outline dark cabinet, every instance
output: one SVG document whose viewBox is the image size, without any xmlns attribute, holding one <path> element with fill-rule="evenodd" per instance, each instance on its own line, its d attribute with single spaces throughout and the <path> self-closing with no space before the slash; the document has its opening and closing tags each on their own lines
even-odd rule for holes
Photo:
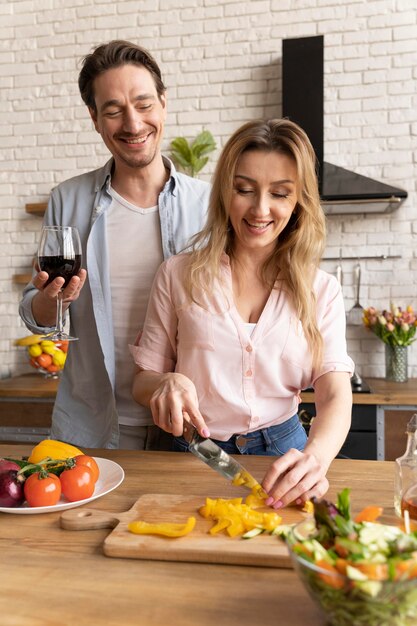
<svg viewBox="0 0 417 626">
<path fill-rule="evenodd" d="M 339 458 L 345 458 L 371 460 L 377 460 L 377 434 L 376 405 L 354 404 L 352 410 L 352 420 L 351 427 L 345 442 L 339 454 Z M 298 412 L 301 420 L 308 433 L 310 420 L 315 416 L 315 405 L 311 403 L 300 403 Z"/>
</svg>

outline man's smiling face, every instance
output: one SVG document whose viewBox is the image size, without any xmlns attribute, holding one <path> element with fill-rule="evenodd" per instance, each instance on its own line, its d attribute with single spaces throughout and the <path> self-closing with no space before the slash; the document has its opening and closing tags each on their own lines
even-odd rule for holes
<svg viewBox="0 0 417 626">
<path fill-rule="evenodd" d="M 94 93 L 96 110 L 89 109 L 93 121 L 96 129 L 114 158 L 117 167 L 145 168 L 160 154 L 160 149 L 166 116 L 166 103 L 165 96 L 159 96 L 152 76 L 147 69 L 141 66 L 130 64 L 126 64 L 106 71 L 94 80 Z"/>
</svg>

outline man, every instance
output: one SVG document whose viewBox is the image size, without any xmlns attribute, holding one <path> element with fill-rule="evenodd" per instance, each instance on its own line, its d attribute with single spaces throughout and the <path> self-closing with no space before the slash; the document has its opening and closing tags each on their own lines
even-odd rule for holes
<svg viewBox="0 0 417 626">
<path fill-rule="evenodd" d="M 79 77 L 80 92 L 97 131 L 113 157 L 104 167 L 63 182 L 52 191 L 43 224 L 71 225 L 78 228 L 83 246 L 83 268 L 70 282 L 63 292 L 65 309 L 70 306 L 71 334 L 79 339 L 71 343 L 53 412 L 51 437 L 85 447 L 164 448 L 168 444 L 160 442 L 161 432 L 153 423 L 149 410 L 137 404 L 130 395 L 135 365 L 127 347 L 134 342 L 137 329 L 142 326 L 153 277 L 162 260 L 186 248 L 188 241 L 203 226 L 208 200 L 209 184 L 177 173 L 172 162 L 161 155 L 161 143 L 167 111 L 166 94 L 159 67 L 148 51 L 129 42 L 113 41 L 99 47 L 85 57 Z M 55 324 L 56 297 L 65 279 L 57 278 L 47 285 L 48 273 L 35 272 L 31 283 L 25 288 L 20 306 L 20 314 L 27 327 L 34 333 L 48 333 Z"/>
</svg>

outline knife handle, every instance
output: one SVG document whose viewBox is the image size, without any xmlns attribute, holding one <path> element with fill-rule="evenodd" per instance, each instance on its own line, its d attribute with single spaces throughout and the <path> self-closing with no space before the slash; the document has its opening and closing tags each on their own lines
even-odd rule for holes
<svg viewBox="0 0 417 626">
<path fill-rule="evenodd" d="M 184 417 L 183 428 L 183 437 L 187 442 L 190 446 L 193 443 L 197 443 L 203 440 L 194 426 L 189 420 Z"/>
</svg>

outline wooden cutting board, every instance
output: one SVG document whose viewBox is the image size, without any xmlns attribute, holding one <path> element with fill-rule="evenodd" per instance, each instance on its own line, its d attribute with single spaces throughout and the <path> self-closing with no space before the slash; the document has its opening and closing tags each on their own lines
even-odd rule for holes
<svg viewBox="0 0 417 626">
<path fill-rule="evenodd" d="M 153 560 L 198 562 L 291 568 L 291 563 L 285 543 L 279 537 L 263 534 L 248 540 L 239 537 L 231 538 L 223 532 L 213 535 L 208 533 L 214 522 L 199 515 L 198 509 L 206 500 L 200 496 L 184 496 L 160 494 L 147 494 L 139 498 L 129 511 L 120 513 L 108 512 L 91 508 L 76 508 L 63 512 L 60 519 L 62 528 L 72 530 L 81 530 L 105 528 L 114 528 L 104 541 L 103 552 L 106 556 Z M 130 532 L 127 527 L 129 522 L 139 520 L 150 522 L 164 522 L 185 523 L 190 515 L 196 517 L 196 526 L 189 535 L 177 538 L 170 538 L 153 535 L 137 535 Z M 278 512 L 283 518 L 282 524 L 289 524 L 302 521 L 307 515 L 296 508 L 290 507 Z"/>
</svg>

